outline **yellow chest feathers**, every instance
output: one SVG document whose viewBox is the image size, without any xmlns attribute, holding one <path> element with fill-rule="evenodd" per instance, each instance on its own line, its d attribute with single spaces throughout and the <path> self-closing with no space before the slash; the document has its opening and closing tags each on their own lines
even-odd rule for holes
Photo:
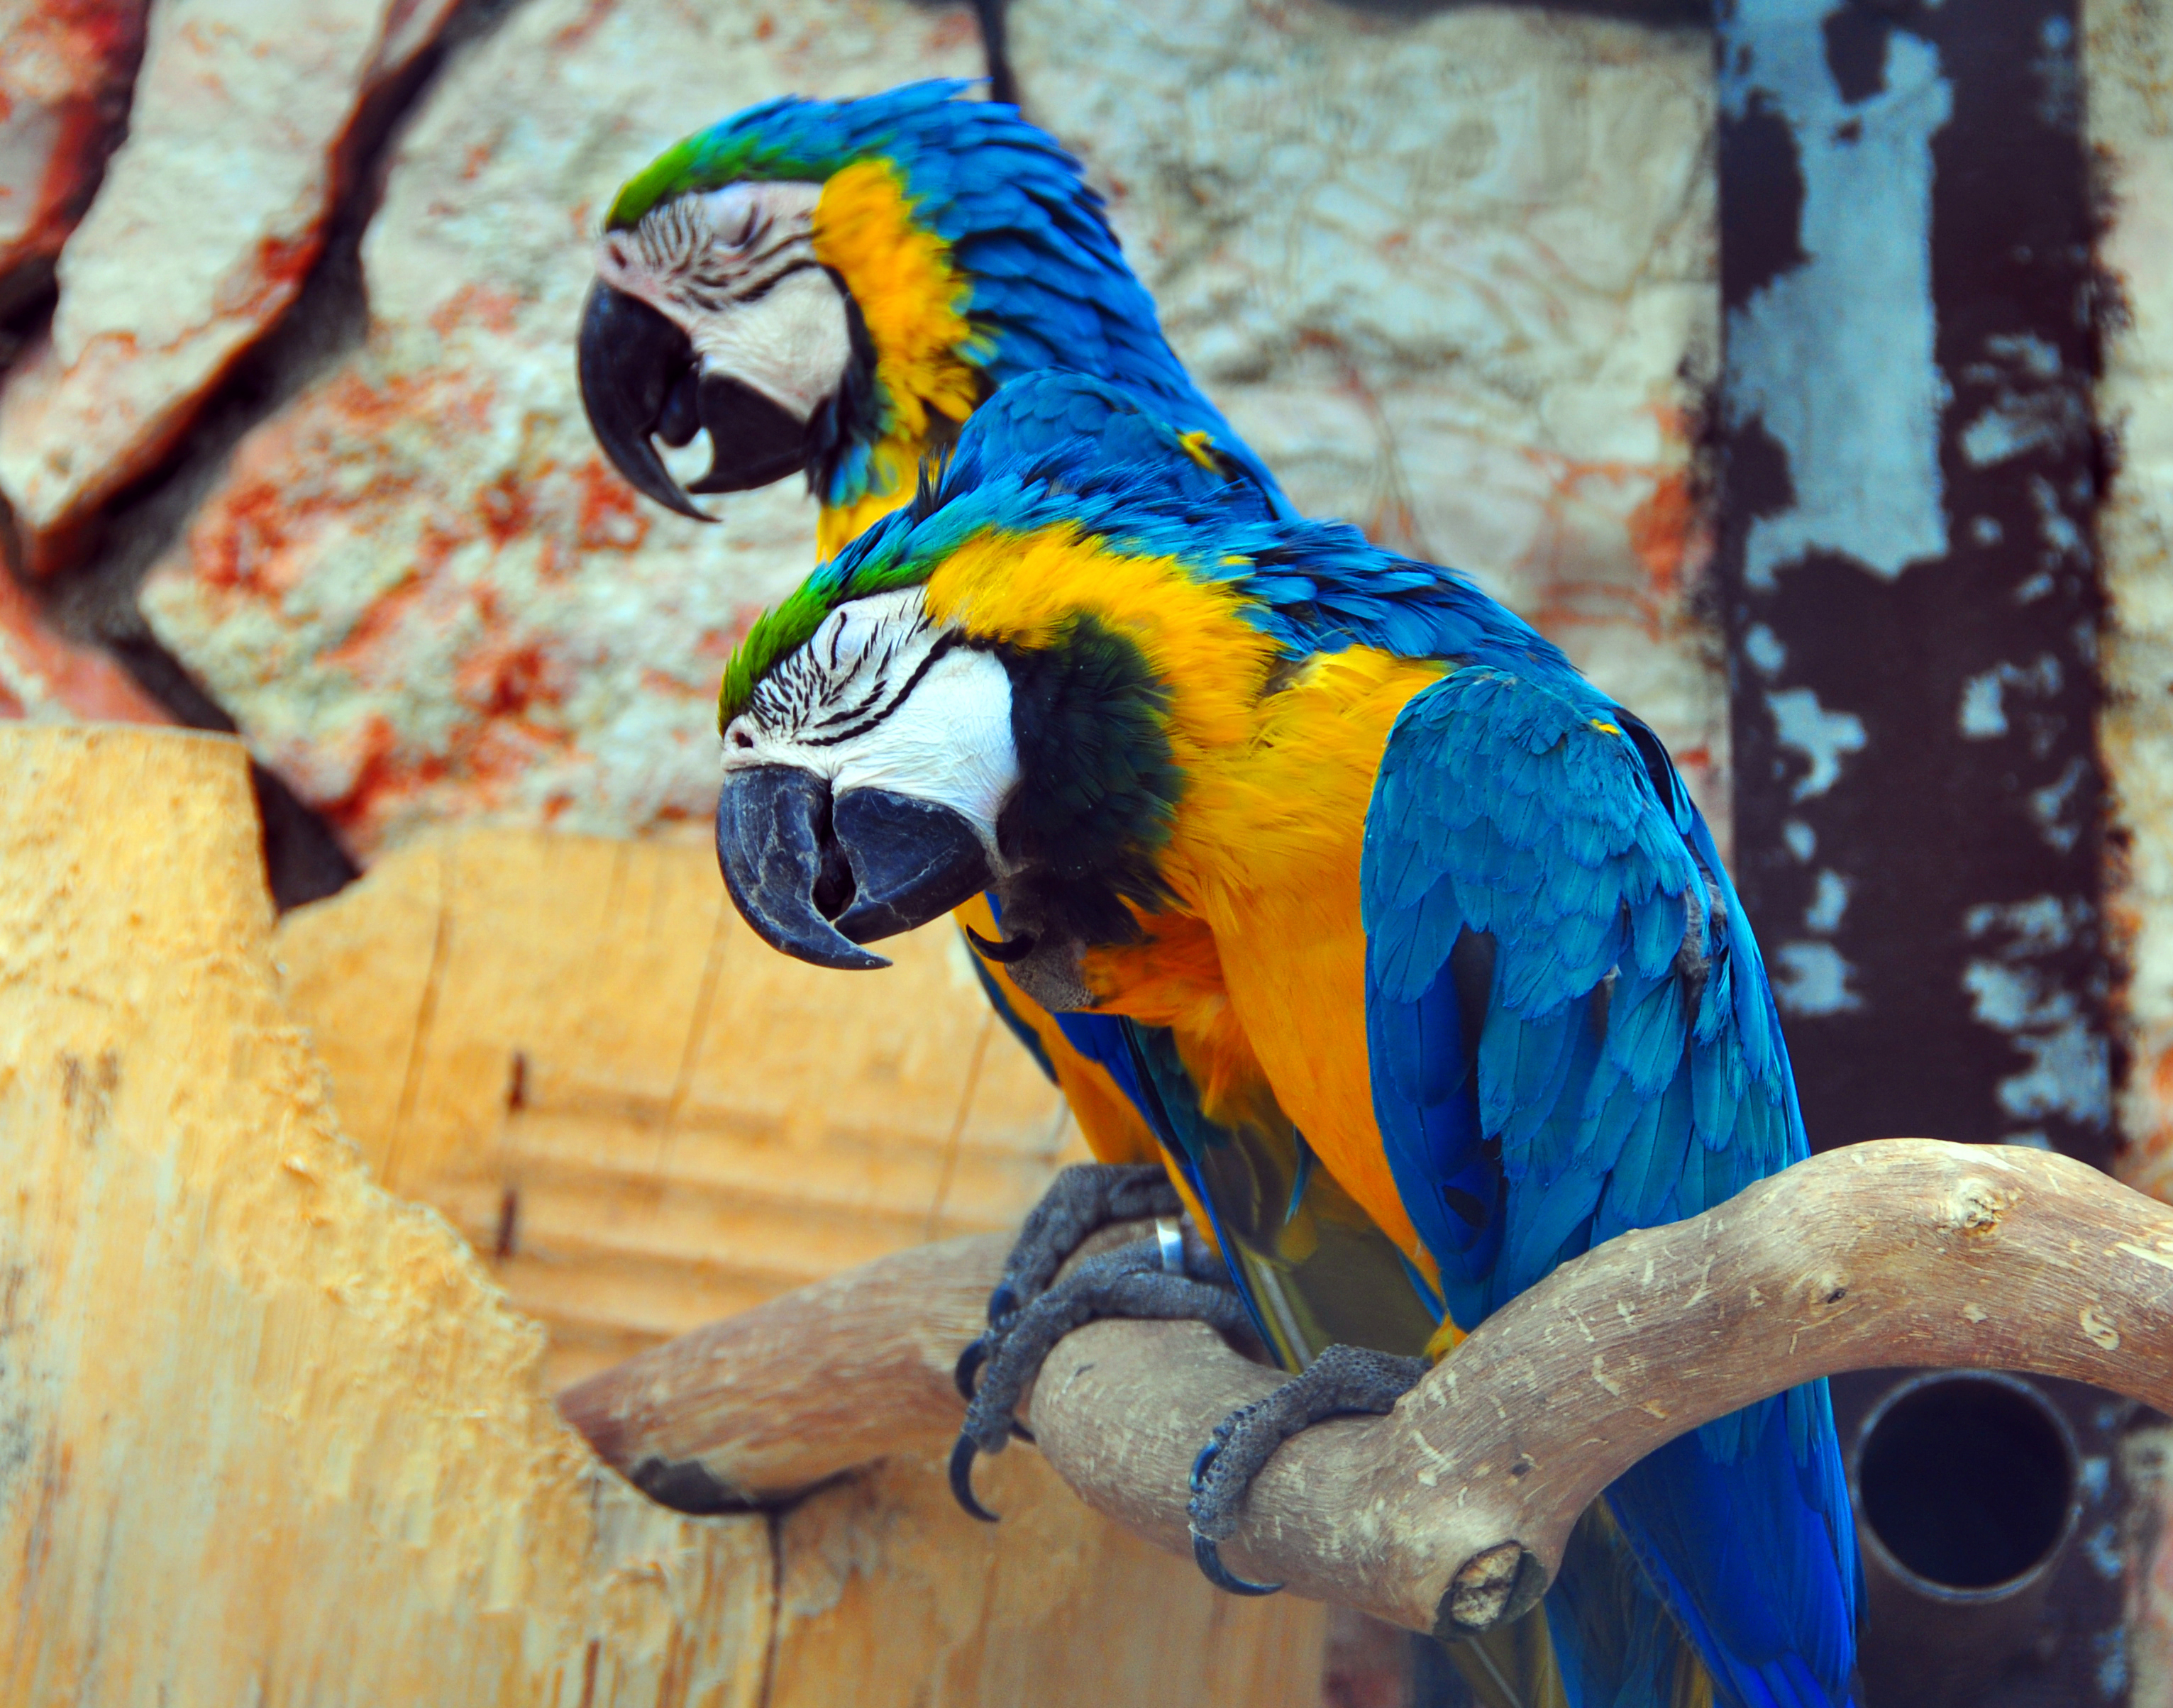
<svg viewBox="0 0 2173 1708">
<path fill-rule="evenodd" d="M 1404 703 L 1442 671 L 1441 665 L 1356 650 L 1311 660 L 1291 683 L 1259 700 L 1248 740 L 1197 752 L 1162 869 L 1179 900 L 1172 914 L 1148 919 L 1146 943 L 1091 956 L 1087 979 L 1106 1009 L 1172 1028 L 1211 1117 L 1241 1119 L 1247 1100 L 1268 1093 L 1305 1134 L 1324 1166 L 1407 1254 L 1423 1263 L 1415 1234 L 1396 1196 L 1372 1113 L 1365 1016 L 1365 947 L 1358 885 L 1365 816 L 1388 735 Z"/>
<path fill-rule="evenodd" d="M 1143 943 L 1091 954 L 1081 969 L 1102 1009 L 1170 1028 L 1213 1118 L 1243 1120 L 1247 1100 L 1269 1095 L 1298 1127 L 1335 1177 L 1407 1253 L 1421 1261 L 1415 1234 L 1395 1196 L 1372 1114 L 1365 1020 L 1365 949 L 1358 888 L 1365 816 L 1388 735 L 1401 708 L 1446 667 L 1362 649 L 1313 658 L 1291 671 L 1272 642 L 1244 618 L 1242 594 L 1166 559 L 1125 552 L 1059 525 L 1019 536 L 990 532 L 954 551 L 927 583 L 928 614 L 974 637 L 1032 647 L 1049 644 L 1067 622 L 1086 617 L 1129 639 L 1167 694 L 1165 734 L 1184 787 L 1157 866 L 1175 899 L 1167 912 L 1145 919 Z"/>
</svg>

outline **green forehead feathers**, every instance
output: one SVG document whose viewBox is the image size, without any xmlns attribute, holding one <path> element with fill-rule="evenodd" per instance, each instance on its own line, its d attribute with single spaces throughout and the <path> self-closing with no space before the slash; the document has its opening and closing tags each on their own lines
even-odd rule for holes
<svg viewBox="0 0 2173 1708">
<path fill-rule="evenodd" d="M 625 183 L 612 203 L 607 219 L 607 230 L 630 229 L 655 207 L 681 194 L 716 189 L 743 179 L 822 178 L 828 176 L 828 167 L 790 159 L 783 151 L 761 146 L 760 138 L 744 135 L 723 137 L 703 132 L 673 146 Z"/>
<path fill-rule="evenodd" d="M 757 686 L 777 664 L 811 640 L 831 612 L 852 601 L 924 583 L 936 565 L 931 557 L 868 553 L 854 564 L 835 560 L 820 568 L 785 599 L 758 617 L 725 665 L 720 691 L 720 730 L 746 709 Z"/>
</svg>

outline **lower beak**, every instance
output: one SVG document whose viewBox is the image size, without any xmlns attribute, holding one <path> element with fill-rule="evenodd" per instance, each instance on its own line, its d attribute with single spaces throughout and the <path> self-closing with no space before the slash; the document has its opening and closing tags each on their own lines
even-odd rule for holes
<svg viewBox="0 0 2173 1708">
<path fill-rule="evenodd" d="M 579 342 L 579 376 L 585 407 L 599 444 L 622 475 L 644 494 L 683 516 L 713 521 L 688 495 L 746 489 L 771 483 L 806 466 L 807 428 L 779 405 L 729 374 L 702 371 L 687 335 L 658 310 L 630 294 L 600 281 L 591 286 L 584 310 Z M 656 437 L 675 445 L 687 444 L 698 428 L 708 429 L 712 450 L 712 468 L 686 490 L 671 476 L 655 445 Z"/>
<path fill-rule="evenodd" d="M 816 965 L 851 970 L 876 968 L 890 963 L 857 946 L 909 930 L 945 913 L 989 886 L 992 877 L 979 838 L 968 820 L 946 807 L 877 789 L 849 789 L 833 799 L 826 781 L 795 767 L 763 766 L 728 773 L 720 795 L 716 826 L 719 860 L 734 903 L 752 928 L 774 948 Z"/>
</svg>

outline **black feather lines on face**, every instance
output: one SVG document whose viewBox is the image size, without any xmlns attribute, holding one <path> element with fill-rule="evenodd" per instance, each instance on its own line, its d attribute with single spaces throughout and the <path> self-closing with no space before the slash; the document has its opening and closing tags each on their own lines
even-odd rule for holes
<svg viewBox="0 0 2173 1708">
<path fill-rule="evenodd" d="M 1031 649 L 1002 644 L 992 649 L 1011 676 L 1013 735 L 1021 780 L 997 822 L 998 845 L 1021 872 L 1006 887 L 1006 908 L 1023 904 L 1047 932 L 1084 944 L 1126 943 L 1140 935 L 1127 900 L 1152 912 L 1171 899 L 1156 865 L 1155 854 L 1166 842 L 1184 780 L 1165 733 L 1170 695 L 1134 644 L 1088 616 L 1073 618 L 1049 648 Z"/>
<path fill-rule="evenodd" d="M 759 726 L 809 747 L 838 746 L 876 727 L 903 702 L 930 671 L 959 642 L 957 634 L 940 635 L 907 671 L 898 666 L 930 626 L 918 612 L 896 612 L 864 634 L 851 651 L 845 650 L 846 622 L 834 614 L 809 643 L 782 661 L 755 689 L 749 709 Z"/>
</svg>

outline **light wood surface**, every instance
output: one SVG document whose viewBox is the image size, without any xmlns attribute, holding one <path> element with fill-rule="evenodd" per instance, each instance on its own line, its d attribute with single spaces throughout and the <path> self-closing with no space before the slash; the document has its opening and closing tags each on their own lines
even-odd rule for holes
<svg viewBox="0 0 2173 1708">
<path fill-rule="evenodd" d="M 803 1059 L 790 1085 L 732 1067 L 728 1036 L 649 1029 L 672 967 L 673 894 L 694 892 L 697 852 L 506 843 L 510 873 L 469 842 L 430 855 L 454 884 L 440 914 L 403 903 L 423 956 L 390 952 L 385 917 L 288 960 L 319 983 L 307 1032 L 283 1005 L 244 754 L 231 741 L 175 733 L 12 727 L 0 737 L 0 1148 L 10 1164 L 0 1213 L 0 1700 L 11 1708 L 260 1704 L 265 1708 L 714 1708 L 892 1703 L 944 1708 L 1309 1708 L 1319 1700 L 1324 1615 L 1314 1604 L 1232 1604 L 1193 1571 L 1089 1511 L 1031 1454 L 1012 1454 L 985 1483 L 1011 1517 L 992 1528 L 956 1511 L 936 1465 L 918 1451 L 818 1490 L 786 1511 L 689 1518 L 655 1506 L 601 1464 L 553 1405 L 545 1329 L 515 1307 L 445 1218 L 377 1184 L 369 1160 L 436 1192 L 461 1177 L 465 1145 L 506 1155 L 505 1051 L 535 1049 L 536 1108 L 639 1128 L 685 1079 L 682 1109 L 765 1097 L 786 1165 L 720 1177 L 782 1253 L 760 1291 L 923 1237 L 929 1221 L 998 1214 L 975 1180 L 1029 1197 L 1050 1127 L 975 1125 L 994 1105 L 919 1092 L 909 1043 L 887 1040 L 874 1012 L 831 1002 L 831 1074 Z M 936 1155 L 856 1189 L 845 1161 L 874 1115 L 824 1116 L 822 1097 L 860 1071 L 842 1107 L 883 1112 L 865 1080 L 882 1059 L 898 1063 L 890 1111 Z M 624 1258 L 669 1221 L 613 1222 L 613 1177 L 597 1165 L 596 1236 L 583 1230 L 581 1174 L 552 1183 L 565 1249 Z M 660 1272 L 698 1266 L 687 1309 L 709 1310 L 699 1263 L 715 1220 L 700 1220 Z M 308 1042 L 343 1061 L 390 1052 L 397 1071 L 329 1080 Z M 482 931 L 461 902 L 510 892 L 531 900 Z M 634 1339 L 660 1330 L 614 1305 L 592 1318 Z M 343 979 L 431 1008 L 429 1020 L 338 988 Z M 342 1133 L 335 1092 L 360 1096 L 360 1146 Z M 859 1231 L 859 1206 L 912 1208 Z M 838 1229 L 810 1255 L 794 1230 Z M 692 935 L 705 962 L 714 911 Z"/>
<path fill-rule="evenodd" d="M 978 1484 L 1002 1522 L 991 1527 L 968 1517 L 952 1499 L 942 1472 L 947 1441 L 828 1486 L 792 1507 L 776 1522 L 781 1573 L 769 1708 L 1314 1708 L 1322 1700 L 1327 1609 L 1290 1598 L 1246 1603 L 1211 1590 L 1194 1568 L 1086 1510 L 1047 1464 L 1028 1451 L 1007 1453 L 985 1468 Z"/>
<path fill-rule="evenodd" d="M 506 1307 L 472 1255 L 435 1215 L 382 1192 L 337 1128 L 322 1074 L 279 1000 L 269 953 L 271 926 L 244 753 L 231 741 L 174 733 L 13 726 L 0 740 L 0 1149 L 9 1159 L 0 1216 L 0 1700 L 11 1705 L 753 1705 L 761 1700 L 774 1570 L 768 1523 L 755 1516 L 693 1522 L 654 1506 L 599 1465 L 558 1416 L 542 1379 L 542 1334 Z"/>
<path fill-rule="evenodd" d="M 877 1256 L 952 1234 L 1015 1227 L 1060 1161 L 1085 1156 L 1060 1096 L 989 1009 L 947 921 L 895 941 L 892 971 L 850 976 L 792 962 L 756 940 L 730 906 L 706 839 L 649 843 L 483 829 L 397 851 L 341 895 L 288 915 L 275 940 L 287 997 L 330 1071 L 343 1123 L 390 1188 L 440 1210 L 477 1248 L 517 1306 L 549 1329 L 551 1380 L 563 1385 L 667 1338 Z"/>
</svg>

